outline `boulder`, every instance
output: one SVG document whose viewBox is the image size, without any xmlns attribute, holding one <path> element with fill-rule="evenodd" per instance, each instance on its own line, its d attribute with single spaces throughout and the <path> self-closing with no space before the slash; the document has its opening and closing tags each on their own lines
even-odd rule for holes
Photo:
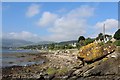
<svg viewBox="0 0 120 80">
<path fill-rule="evenodd" d="M 102 44 L 99 43 L 91 43 L 87 45 L 80 48 L 78 55 L 78 59 L 79 58 L 84 61 L 87 62 L 92 62 L 102 58 L 103 57 L 104 57 L 109 54 L 115 51 L 116 46 L 110 43 L 100 45 Z"/>
</svg>

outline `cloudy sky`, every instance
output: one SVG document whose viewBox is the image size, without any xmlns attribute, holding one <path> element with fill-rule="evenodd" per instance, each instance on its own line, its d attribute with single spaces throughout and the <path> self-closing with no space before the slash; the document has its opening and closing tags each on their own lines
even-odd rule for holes
<svg viewBox="0 0 120 80">
<path fill-rule="evenodd" d="M 33 41 L 60 41 L 73 40 L 77 40 L 79 36 L 83 35 L 84 36 L 87 38 L 88 37 L 96 37 L 102 30 L 103 24 L 105 24 L 106 32 L 108 34 L 114 34 L 118 27 L 118 3 L 116 2 L 93 2 L 95 3 L 89 2 L 47 2 L 36 2 L 38 3 L 32 2 L 11 3 L 13 2 L 9 3 L 2 3 L 2 23 L 3 29 L 2 27 L 3 34 L 3 38 L 15 39 L 19 39 Z"/>
</svg>

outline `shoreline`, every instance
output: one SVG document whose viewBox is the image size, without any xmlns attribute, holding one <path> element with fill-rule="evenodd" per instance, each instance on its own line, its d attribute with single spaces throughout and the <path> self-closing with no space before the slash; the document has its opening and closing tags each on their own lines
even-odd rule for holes
<svg viewBox="0 0 120 80">
<path fill-rule="evenodd" d="M 63 75 L 73 68 L 73 66 L 79 65 L 77 64 L 80 63 L 81 65 L 81 61 L 77 60 L 76 55 L 75 53 L 71 53 L 71 52 L 67 50 L 63 50 L 58 52 L 57 51 L 49 52 L 46 53 L 46 52 L 41 53 L 37 54 L 31 54 L 36 56 L 38 60 L 42 57 L 42 58 L 46 60 L 41 64 L 35 64 L 28 66 L 16 66 L 4 68 L 3 68 L 2 72 L 3 70 L 3 77 L 11 76 L 15 78 L 18 78 L 16 77 L 21 76 L 21 78 L 24 78 L 25 75 L 27 78 L 33 77 L 38 78 L 38 75 L 39 75 L 40 78 L 40 74 L 45 74 L 46 76 L 46 74 L 51 75 L 56 74 L 58 72 L 60 73 L 57 75 Z M 29 74 L 34 75 L 36 76 L 29 76 Z M 18 68 L 21 72 L 19 74 Z M 11 72 L 9 73 L 5 74 L 7 73 L 5 72 Z M 55 52 L 57 53 L 52 53 Z M 38 72 L 39 74 L 37 74 Z M 31 70 L 28 70 L 29 69 Z"/>
<path fill-rule="evenodd" d="M 81 61 L 76 57 L 77 55 L 78 50 L 60 50 L 59 52 L 55 51 L 57 53 L 44 53 L 39 56 L 41 56 L 47 60 L 42 64 L 26 66 L 21 67 L 19 66 L 15 66 L 7 68 L 3 68 L 3 73 L 2 75 L 3 79 L 1 80 L 5 80 L 8 79 L 8 80 L 12 79 L 17 80 L 17 79 L 21 79 L 30 80 L 28 79 L 37 80 L 35 79 L 42 80 L 42 79 L 49 80 L 63 79 L 68 80 L 73 79 L 77 80 L 82 79 L 80 80 L 99 79 L 104 79 L 102 80 L 109 79 L 116 79 L 116 78 L 120 79 L 120 74 L 116 72 L 119 66 L 120 62 L 120 54 L 116 52 L 113 53 L 100 60 L 90 64 L 85 64 L 85 66 L 82 65 L 82 61 Z M 117 57 L 112 57 L 112 56 L 116 56 Z M 38 54 L 37 55 L 38 57 Z"/>
<path fill-rule="evenodd" d="M 31 52 L 33 53 L 28 53 L 24 52 L 22 53 L 17 52 L 13 53 L 6 53 L 2 54 L 2 67 L 6 67 L 19 66 L 24 66 L 36 64 L 41 64 L 47 60 L 42 56 L 40 55 L 45 54 L 47 53 L 43 53 L 39 52 L 35 53 Z"/>
</svg>

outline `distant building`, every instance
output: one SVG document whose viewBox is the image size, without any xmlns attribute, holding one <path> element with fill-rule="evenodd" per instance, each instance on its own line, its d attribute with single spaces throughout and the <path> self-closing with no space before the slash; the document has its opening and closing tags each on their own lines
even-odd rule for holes
<svg viewBox="0 0 120 80">
<path fill-rule="evenodd" d="M 111 40 L 112 38 L 113 37 L 109 35 L 105 35 L 104 41 L 105 43 Z"/>
<path fill-rule="evenodd" d="M 95 42 L 99 43 L 102 42 L 108 43 L 106 42 L 111 41 L 112 37 L 111 35 L 104 35 L 106 36 L 101 39 L 100 38 L 97 40 L 95 40 Z"/>
<path fill-rule="evenodd" d="M 109 41 L 115 42 L 117 40 L 113 38 Z"/>
<path fill-rule="evenodd" d="M 76 44 L 78 43 L 73 42 L 75 43 L 72 43 L 68 44 L 72 46 L 72 47 L 76 47 L 77 45 Z"/>
</svg>

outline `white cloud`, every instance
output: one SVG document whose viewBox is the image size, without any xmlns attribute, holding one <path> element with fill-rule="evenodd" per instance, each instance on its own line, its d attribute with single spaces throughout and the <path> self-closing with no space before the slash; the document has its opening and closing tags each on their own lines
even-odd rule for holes
<svg viewBox="0 0 120 80">
<path fill-rule="evenodd" d="M 78 38 L 78 36 L 83 35 L 86 33 L 86 28 L 88 27 L 87 23 L 87 19 L 95 14 L 94 13 L 95 8 L 88 6 L 81 6 L 81 7 L 74 9 L 63 15 L 62 16 L 48 12 L 43 13 L 42 17 L 41 17 L 39 22 L 40 26 L 46 26 L 51 25 L 53 26 L 49 27 L 48 31 L 52 33 L 51 35 L 47 36 L 47 38 L 50 38 L 48 39 L 56 41 L 67 40 L 72 40 Z M 45 36 L 44 38 L 46 38 Z"/>
<path fill-rule="evenodd" d="M 62 19 L 57 20 L 54 25 L 54 27 L 52 27 L 48 30 L 53 33 L 50 38 L 53 38 L 54 41 L 54 39 L 57 40 L 63 40 L 76 39 L 76 37 L 79 37 L 77 36 L 82 35 L 86 33 L 85 31 L 85 27 L 87 27 L 86 22 L 85 20 L 79 19 L 72 19 L 66 20 L 66 18 L 62 18 Z"/>
<path fill-rule="evenodd" d="M 71 16 L 71 18 L 78 18 L 76 17 L 81 18 L 86 18 L 90 17 L 94 15 L 94 10 L 96 9 L 87 5 L 84 5 L 78 8 L 74 9 L 68 13 L 67 17 L 68 15 L 68 17 Z"/>
<path fill-rule="evenodd" d="M 14 39 L 24 40 L 36 42 L 36 41 L 40 41 L 41 39 L 38 35 L 25 31 L 20 32 L 18 34 L 18 32 L 4 33 L 3 34 L 3 38 Z"/>
<path fill-rule="evenodd" d="M 38 26 L 42 27 L 47 26 L 51 24 L 53 24 L 53 23 L 57 18 L 58 16 L 55 14 L 53 14 L 49 12 L 44 12 L 42 16 L 38 22 L 37 23 Z"/>
<path fill-rule="evenodd" d="M 101 33 L 99 32 L 103 32 L 103 26 L 105 23 L 105 30 L 106 34 L 110 34 L 113 35 L 117 29 L 118 27 L 118 20 L 114 19 L 107 19 L 101 22 L 97 22 L 95 26 L 95 27 L 97 31 L 97 32 Z"/>
<path fill-rule="evenodd" d="M 93 25 L 89 25 L 88 22 L 89 18 L 95 15 L 94 12 L 95 14 L 95 8 L 94 8 L 90 6 L 84 5 L 85 6 L 81 6 L 72 10 L 68 12 L 68 11 L 64 14 L 61 15 L 49 12 L 44 12 L 38 22 L 39 25 L 37 26 L 43 27 L 47 27 L 48 31 L 48 32 L 52 33 L 50 35 L 42 37 L 42 39 L 46 40 L 47 39 L 52 40 L 50 41 L 55 41 L 72 40 L 76 39 L 81 35 L 82 35 L 86 37 L 97 37 L 98 34 L 102 32 L 103 32 L 103 24 L 105 24 L 106 35 L 107 34 L 114 34 L 114 33 L 117 29 L 118 25 L 118 21 L 115 19 L 107 19 L 103 21 L 99 22 L 97 22 L 97 23 Z"/>
<path fill-rule="evenodd" d="M 118 26 L 118 21 L 115 19 L 106 19 L 105 21 L 99 22 L 95 25 L 97 28 L 102 28 L 103 26 L 103 24 L 105 24 L 105 28 L 108 30 L 115 28 L 119 27 Z"/>
<path fill-rule="evenodd" d="M 33 4 L 29 6 L 27 11 L 26 14 L 27 17 L 32 17 L 39 13 L 40 11 L 40 5 L 34 4 Z"/>
</svg>

